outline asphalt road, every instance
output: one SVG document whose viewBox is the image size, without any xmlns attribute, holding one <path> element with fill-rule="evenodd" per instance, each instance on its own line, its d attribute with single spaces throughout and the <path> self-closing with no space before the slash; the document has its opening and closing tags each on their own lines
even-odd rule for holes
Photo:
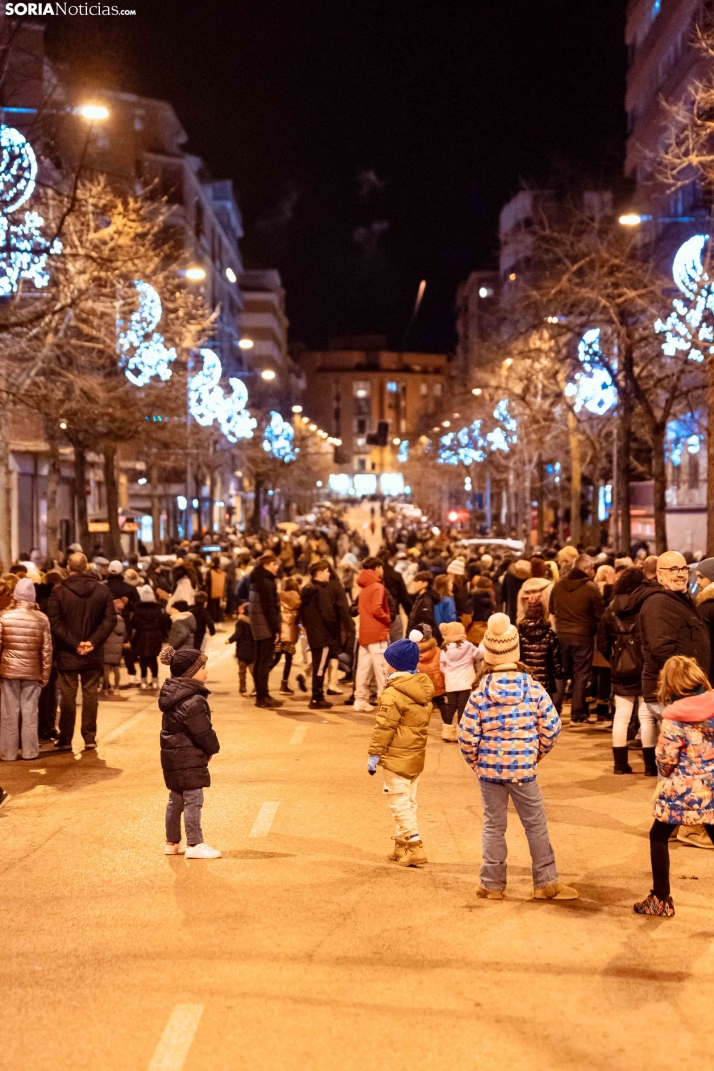
<svg viewBox="0 0 714 1071">
<path fill-rule="evenodd" d="M 421 870 L 405 870 L 387 862 L 392 826 L 378 776 L 369 778 L 365 766 L 371 718 L 337 706 L 319 718 L 298 697 L 273 714 L 236 697 L 236 666 L 222 634 L 214 638 L 210 671 L 214 722 L 223 748 L 212 764 L 213 787 L 205 793 L 204 834 L 224 858 L 211 862 L 163 856 L 164 790 L 158 752 L 159 717 L 154 698 L 100 705 L 99 751 L 0 765 L 0 781 L 14 796 L 0 812 L 0 1068 L 15 1071 L 313 1071 L 387 1071 L 508 1068 L 514 1071 L 657 1071 L 678 1064 L 707 1067 L 714 1051 L 710 1005 L 714 968 L 714 852 L 674 847 L 672 873 L 677 916 L 671 920 L 636 919 L 630 905 L 649 890 L 648 850 L 652 781 L 611 776 L 608 737 L 594 729 L 568 730 L 539 770 L 561 877 L 579 888 L 581 900 L 564 904 L 533 903 L 526 840 L 512 812 L 508 898 L 503 904 L 475 900 L 480 856 L 481 809 L 477 785 L 455 745 L 442 743 L 436 722 L 432 726 L 420 792 L 422 835 L 430 862 Z"/>
</svg>

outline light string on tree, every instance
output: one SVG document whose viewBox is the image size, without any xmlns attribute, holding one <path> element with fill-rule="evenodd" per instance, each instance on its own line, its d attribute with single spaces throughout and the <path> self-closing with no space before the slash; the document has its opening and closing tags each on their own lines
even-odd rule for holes
<svg viewBox="0 0 714 1071">
<path fill-rule="evenodd" d="M 703 251 L 709 240 L 709 235 L 693 235 L 683 243 L 675 256 L 673 264 L 673 280 L 687 300 L 676 298 L 672 300 L 672 311 L 666 320 L 659 319 L 654 323 L 655 331 L 666 335 L 661 349 L 666 356 L 675 357 L 679 353 L 688 355 L 688 359 L 700 363 L 709 355 L 714 354 L 714 336 L 711 323 L 704 320 L 707 312 L 714 313 L 714 287 L 702 263 Z"/>
<path fill-rule="evenodd" d="M 189 379 L 189 411 L 199 425 L 206 427 L 217 422 L 228 441 L 235 443 L 240 439 L 248 439 L 253 437 L 253 429 L 257 426 L 257 422 L 247 410 L 248 394 L 246 386 L 239 378 L 229 378 L 231 393 L 226 394 L 220 384 L 222 373 L 222 366 L 219 358 L 213 350 L 203 347 L 199 352 L 203 360 L 202 370 Z"/>
<path fill-rule="evenodd" d="M 167 381 L 173 375 L 169 364 L 177 358 L 175 348 L 166 348 L 163 336 L 155 330 L 162 318 L 162 303 L 156 290 L 145 281 L 135 280 L 133 284 L 139 294 L 139 308 L 130 316 L 128 325 L 124 328 L 123 321 L 117 320 L 118 340 L 117 346 L 120 357 L 120 367 L 124 368 L 126 377 L 137 387 L 145 387 L 156 374 L 162 381 Z"/>
</svg>

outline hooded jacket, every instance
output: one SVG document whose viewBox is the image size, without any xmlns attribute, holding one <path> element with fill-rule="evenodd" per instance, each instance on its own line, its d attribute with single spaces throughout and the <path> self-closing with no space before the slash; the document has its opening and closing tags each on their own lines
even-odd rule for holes
<svg viewBox="0 0 714 1071">
<path fill-rule="evenodd" d="M 494 782 L 528 783 L 535 780 L 537 759 L 551 750 L 560 732 L 560 719 L 545 689 L 528 674 L 514 668 L 497 670 L 484 675 L 468 700 L 459 725 L 459 741 L 463 757 L 481 779 Z"/>
<path fill-rule="evenodd" d="M 525 581 L 519 590 L 517 604 L 517 624 L 525 619 L 528 602 L 531 596 L 536 595 L 540 597 L 544 610 L 544 616 L 548 611 L 550 603 L 550 598 L 554 585 L 549 579 L 542 577 L 538 578 L 530 578 Z"/>
<path fill-rule="evenodd" d="M 132 614 L 131 623 L 130 643 L 136 657 L 150 658 L 158 656 L 161 651 L 163 642 L 167 640 L 171 627 L 171 620 L 160 604 L 153 602 L 140 602 Z"/>
<path fill-rule="evenodd" d="M 615 595 L 612 599 L 599 623 L 597 638 L 597 648 L 605 660 L 611 664 L 614 649 L 621 632 L 618 622 L 625 628 L 635 625 L 632 635 L 632 644 L 635 654 L 639 653 L 640 661 L 642 656 L 639 631 L 636 620 L 641 604 L 638 587 L 631 595 Z M 613 695 L 630 697 L 642 694 L 642 665 L 639 672 L 632 675 L 623 675 L 614 664 L 611 673 Z"/>
<path fill-rule="evenodd" d="M 573 568 L 565 579 L 557 581 L 551 592 L 549 612 L 555 617 L 555 630 L 557 634 L 569 637 L 590 638 L 596 634 L 599 621 L 604 612 L 604 602 L 597 586 L 582 570 Z"/>
<path fill-rule="evenodd" d="M 209 758 L 221 749 L 212 724 L 207 697 L 210 693 L 206 687 L 192 678 L 182 677 L 171 678 L 163 683 L 157 704 L 162 713 L 162 724 L 160 736 L 161 762 L 166 786 L 169 790 L 178 792 L 210 786 Z"/>
<path fill-rule="evenodd" d="M 336 650 L 339 646 L 339 634 L 337 626 L 337 614 L 333 599 L 326 583 L 321 583 L 313 580 L 302 589 L 301 595 L 300 618 L 306 632 L 309 646 L 313 648 L 331 647 Z"/>
<path fill-rule="evenodd" d="M 391 675 L 381 694 L 374 728 L 369 748 L 369 755 L 380 755 L 380 765 L 391 772 L 412 780 L 422 772 L 424 767 L 428 725 L 431 717 L 434 688 L 428 676 L 424 673 Z"/>
<path fill-rule="evenodd" d="M 430 585 L 423 593 L 416 595 L 410 613 L 406 632 L 407 636 L 414 629 L 420 629 L 421 624 L 429 624 L 438 643 L 442 642 L 441 632 L 435 618 L 435 606 L 440 602 L 440 597 Z"/>
<path fill-rule="evenodd" d="M 646 702 L 656 702 L 657 683 L 660 671 L 669 657 L 680 655 L 693 657 L 704 672 L 708 673 L 710 667 L 711 651 L 708 629 L 689 594 L 668 590 L 658 584 L 650 587 L 644 594 L 639 615 L 638 626 L 643 659 L 642 694 Z M 633 597 L 640 593 L 638 588 Z"/>
<path fill-rule="evenodd" d="M 0 678 L 39 681 L 44 686 L 48 682 L 52 667 L 52 645 L 48 618 L 32 603 L 14 602 L 9 609 L 0 614 Z"/>
<path fill-rule="evenodd" d="M 169 644 L 177 651 L 184 647 L 195 647 L 196 620 L 192 612 L 188 611 L 183 611 L 174 615 L 172 621 L 168 639 Z"/>
<path fill-rule="evenodd" d="M 281 590 L 279 596 L 281 615 L 281 625 L 280 636 L 281 644 L 294 647 L 297 643 L 299 633 L 298 622 L 301 600 L 301 594 L 296 591 L 285 591 Z"/>
<path fill-rule="evenodd" d="M 655 753 L 658 767 L 664 779 L 654 805 L 654 816 L 665 823 L 687 825 L 714 824 L 714 692 L 708 690 L 702 694 L 685 697 L 664 708 L 662 715 L 662 727 Z"/>
<path fill-rule="evenodd" d="M 252 633 L 249 620 L 247 616 L 243 614 L 239 614 L 236 620 L 234 631 L 227 642 L 236 644 L 236 657 L 239 661 L 251 666 L 254 663 L 256 655 L 255 643 Z"/>
<path fill-rule="evenodd" d="M 520 652 L 521 661 L 527 666 L 532 677 L 542 685 L 551 696 L 555 694 L 556 682 L 564 678 L 564 673 L 558 640 L 549 623 L 541 618 L 525 617 L 518 625 Z"/>
<path fill-rule="evenodd" d="M 103 645 L 115 626 L 116 614 L 110 590 L 96 578 L 86 573 L 70 574 L 62 583 L 55 586 L 49 599 L 47 615 L 49 619 L 55 648 L 56 664 L 59 672 L 94 671 L 103 669 Z M 94 650 L 83 656 L 78 655 L 76 649 L 83 640 L 91 642 Z"/>
<path fill-rule="evenodd" d="M 121 614 L 117 616 L 115 625 L 113 630 L 107 638 L 104 645 L 104 653 L 103 655 L 104 665 L 118 665 L 122 662 L 123 649 L 127 634 L 127 629 L 125 621 Z"/>
<path fill-rule="evenodd" d="M 385 588 L 374 570 L 366 569 L 361 571 L 357 578 L 357 585 L 361 588 L 358 600 L 359 618 L 359 643 L 363 646 L 367 646 L 373 643 L 388 641 L 391 622 L 386 595 Z"/>
<path fill-rule="evenodd" d="M 440 663 L 441 651 L 435 637 L 432 636 L 418 643 L 419 651 L 419 659 L 418 668 L 420 672 L 426 674 L 431 680 L 434 690 L 434 696 L 444 696 L 446 689 L 445 680 Z"/>
<path fill-rule="evenodd" d="M 275 576 L 261 565 L 257 565 L 250 574 L 249 585 L 249 616 L 253 637 L 255 641 L 274 638 L 280 633 L 281 623 L 280 605 Z"/>
<path fill-rule="evenodd" d="M 474 662 L 478 649 L 468 640 L 446 643 L 440 655 L 440 667 L 444 675 L 446 691 L 451 692 L 470 690 L 474 682 L 475 672 Z"/>
</svg>

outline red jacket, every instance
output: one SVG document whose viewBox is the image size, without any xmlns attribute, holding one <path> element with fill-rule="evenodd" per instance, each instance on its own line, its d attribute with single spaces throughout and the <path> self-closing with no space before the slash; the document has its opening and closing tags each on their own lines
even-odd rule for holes
<svg viewBox="0 0 714 1071">
<path fill-rule="evenodd" d="M 359 641 L 360 645 L 368 646 L 369 644 L 388 640 L 391 619 L 387 601 L 385 588 L 375 572 L 369 568 L 361 572 L 357 578 L 357 584 L 361 589 L 358 600 L 359 616 Z"/>
</svg>

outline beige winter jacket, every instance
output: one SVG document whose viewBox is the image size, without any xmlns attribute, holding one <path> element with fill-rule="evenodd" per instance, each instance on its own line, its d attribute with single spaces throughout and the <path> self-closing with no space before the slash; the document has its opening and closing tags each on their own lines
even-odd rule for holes
<svg viewBox="0 0 714 1071">
<path fill-rule="evenodd" d="M 297 619 L 301 602 L 301 598 L 298 592 L 281 590 L 279 594 L 281 617 L 281 624 L 280 639 L 283 644 L 295 645 L 298 640 L 298 630 Z"/>
<path fill-rule="evenodd" d="M 424 769 L 428 727 L 432 710 L 433 685 L 429 677 L 423 673 L 401 675 L 388 682 L 380 697 L 375 726 L 369 748 L 369 755 L 380 754 L 380 765 L 392 772 L 413 781 Z"/>
<path fill-rule="evenodd" d="M 0 678 L 11 679 L 36 680 L 41 682 L 43 687 L 48 682 L 51 671 L 53 654 L 49 621 L 48 617 L 37 608 L 36 604 L 13 602 L 9 609 L 0 614 Z"/>
</svg>

